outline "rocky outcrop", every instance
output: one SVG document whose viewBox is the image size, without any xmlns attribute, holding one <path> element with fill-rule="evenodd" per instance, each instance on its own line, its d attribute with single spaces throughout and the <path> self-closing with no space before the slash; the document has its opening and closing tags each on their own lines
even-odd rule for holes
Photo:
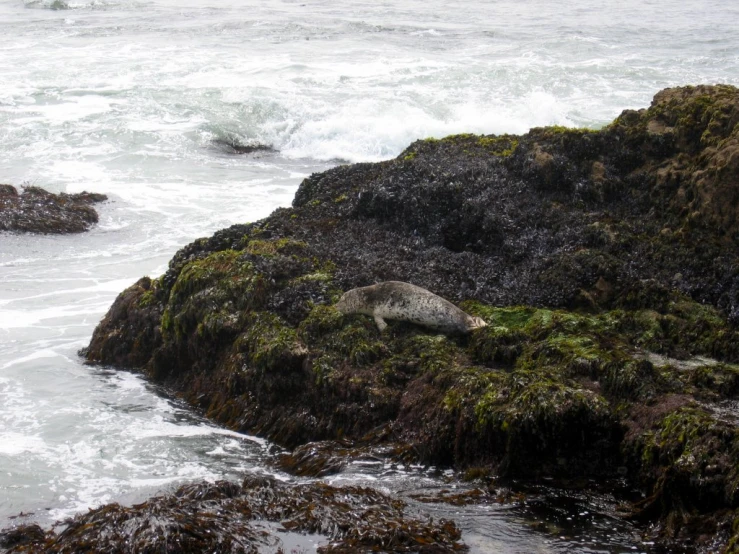
<svg viewBox="0 0 739 554">
<path fill-rule="evenodd" d="M 343 446 L 396 443 L 398 452 L 424 462 L 464 468 L 484 467 L 505 477 L 624 477 L 644 490 L 645 500 L 630 507 L 631 516 L 660 524 L 652 529 L 663 544 L 718 536 L 710 548 L 736 549 L 739 520 L 739 229 L 739 90 L 730 86 L 672 88 L 658 94 L 649 109 L 625 112 L 601 131 L 552 127 L 535 129 L 522 136 L 458 136 L 415 142 L 393 161 L 337 167 L 303 181 L 290 209 L 279 209 L 263 221 L 228 228 L 179 250 L 161 279 L 143 279 L 121 294 L 96 330 L 86 354 L 89 361 L 139 370 L 175 391 L 213 419 L 233 429 L 257 433 L 292 448 L 314 441 L 336 441 Z M 441 337 L 407 323 L 394 323 L 381 335 L 369 316 L 343 316 L 331 306 L 345 290 L 386 280 L 409 281 L 443 296 L 489 324 L 467 337 Z M 342 465 L 336 460 L 316 466 L 321 473 Z M 304 448 L 297 453 L 297 466 L 306 467 Z"/>
<path fill-rule="evenodd" d="M 87 230 L 98 221 L 98 214 L 91 205 L 108 199 L 105 195 L 85 192 L 77 194 L 55 194 L 34 186 L 24 187 L 20 193 L 12 185 L 0 185 L 0 231 L 23 232 L 51 234 L 79 233 Z"/>
</svg>

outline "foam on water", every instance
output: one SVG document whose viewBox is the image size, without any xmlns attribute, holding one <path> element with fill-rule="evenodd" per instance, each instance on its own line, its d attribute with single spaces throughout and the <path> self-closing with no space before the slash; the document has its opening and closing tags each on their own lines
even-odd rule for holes
<svg viewBox="0 0 739 554">
<path fill-rule="evenodd" d="M 46 514 L 37 516 L 42 522 L 71 515 L 82 509 L 108 501 L 134 490 L 149 494 L 168 485 L 196 479 L 212 480 L 241 474 L 256 467 L 264 454 L 265 443 L 258 439 L 214 427 L 152 392 L 151 388 L 138 377 L 128 373 L 92 372 L 79 367 L 76 360 L 63 354 L 65 348 L 61 353 L 46 349 L 38 354 L 20 357 L 2 368 L 4 373 L 17 377 L 4 378 L 0 385 L 3 407 L 0 418 L 6 431 L 0 433 L 0 455 L 8 472 L 4 498 L 0 503 L 0 511 L 6 517 L 14 513 L 49 508 Z M 34 383 L 36 390 L 30 392 L 19 377 L 33 368 L 37 374 L 47 371 L 66 373 L 66 378 L 57 384 L 62 390 L 41 395 L 39 389 L 49 386 L 38 382 Z M 222 451 L 222 455 L 215 457 L 210 454 L 214 450 Z"/>
<path fill-rule="evenodd" d="M 3 147 L 19 148 L 29 127 L 36 123 L 63 131 L 35 141 L 27 154 L 47 169 L 50 163 L 40 157 L 69 157 L 70 152 L 53 152 L 69 146 L 88 157 L 102 156 L 109 147 L 146 156 L 193 156 L 201 144 L 181 139 L 190 131 L 228 132 L 273 145 L 292 158 L 375 160 L 395 155 L 413 139 L 459 132 L 522 132 L 532 126 L 548 124 L 603 125 L 625 108 L 644 105 L 657 89 L 675 83 L 715 81 L 737 82 L 737 61 L 727 19 L 738 10 L 729 2 L 714 2 L 714 9 L 695 20 L 692 7 L 664 6 L 656 14 L 637 2 L 628 2 L 602 18 L 582 0 L 564 14 L 534 1 L 515 6 L 505 3 L 476 5 L 476 16 L 461 10 L 439 16 L 439 5 L 414 3 L 412 8 L 378 11 L 359 4 L 340 13 L 322 3 L 312 4 L 309 18 L 304 5 L 284 3 L 279 10 L 259 9 L 243 10 L 231 3 L 209 9 L 193 3 L 175 8 L 166 2 L 143 6 L 126 3 L 81 2 L 67 5 L 79 11 L 79 17 L 59 28 L 59 18 L 52 15 L 18 26 L 5 68 L 14 88 L 1 94 L 15 125 Z M 27 52 L 16 45 L 31 38 L 40 55 L 31 68 L 18 71 Z M 59 34 L 50 41 L 37 38 L 50 29 Z M 33 2 L 36 7 L 59 7 L 59 2 Z M 56 166 L 63 181 L 69 174 L 63 166 Z M 54 177 L 54 167 L 42 177 Z"/>
</svg>

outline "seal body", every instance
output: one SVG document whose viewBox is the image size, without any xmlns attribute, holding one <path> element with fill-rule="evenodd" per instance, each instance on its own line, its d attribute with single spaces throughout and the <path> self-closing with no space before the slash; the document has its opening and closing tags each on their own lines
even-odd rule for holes
<svg viewBox="0 0 739 554">
<path fill-rule="evenodd" d="M 478 328 L 485 327 L 486 323 L 481 318 L 471 316 L 448 301 L 420 287 L 408 283 L 396 281 L 387 281 L 375 285 L 353 289 L 345 293 L 334 307 L 344 314 L 354 314 L 358 313 L 373 316 L 381 332 L 388 326 L 384 319 L 403 320 L 449 334 L 464 334 Z"/>
</svg>

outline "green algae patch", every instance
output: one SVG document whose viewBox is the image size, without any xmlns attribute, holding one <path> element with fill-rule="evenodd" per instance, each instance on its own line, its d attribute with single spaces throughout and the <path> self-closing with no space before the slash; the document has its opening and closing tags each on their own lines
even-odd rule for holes
<svg viewBox="0 0 739 554">
<path fill-rule="evenodd" d="M 736 508 L 739 504 L 739 430 L 735 423 L 714 411 L 695 403 L 691 403 L 677 408 L 658 420 L 634 440 L 624 443 L 632 457 L 632 462 L 638 465 L 638 474 L 651 491 L 641 506 L 642 511 L 657 510 L 668 511 L 673 509 L 702 511 L 725 507 Z"/>
<path fill-rule="evenodd" d="M 481 367 L 472 366 L 461 368 L 454 374 L 452 383 L 443 397 L 443 406 L 448 412 L 462 413 L 467 411 L 475 415 L 475 424 L 479 423 L 480 415 L 475 413 L 478 405 L 483 402 L 490 404 L 499 400 L 504 401 L 508 394 L 506 386 L 508 379 L 506 373 L 499 371 L 491 371 Z"/>
<path fill-rule="evenodd" d="M 682 358 L 698 355 L 714 357 L 722 361 L 735 362 L 739 361 L 739 332 L 727 324 L 716 309 L 686 299 L 668 303 L 664 314 L 651 310 L 637 310 L 618 313 L 617 326 L 618 331 L 629 337 L 631 342 L 637 347 L 675 357 Z"/>
<path fill-rule="evenodd" d="M 289 255 L 294 255 L 303 253 L 307 245 L 304 242 L 286 238 L 280 238 L 282 239 L 264 240 L 252 239 L 247 241 L 244 250 L 251 255 L 260 256 L 273 257 L 278 254 Z"/>
<path fill-rule="evenodd" d="M 508 475 L 539 473 L 544 467 L 549 472 L 570 474 L 592 463 L 582 454 L 589 451 L 599 463 L 614 456 L 612 443 L 621 433 L 620 427 L 606 399 L 572 381 L 550 379 L 536 373 L 525 371 L 515 371 L 497 382 L 484 393 L 474 408 L 478 432 L 484 436 L 499 436 L 498 442 L 505 444 L 505 454 L 500 467 Z M 602 451 L 593 452 L 596 444 Z"/>
<path fill-rule="evenodd" d="M 490 306 L 476 301 L 468 300 L 460 304 L 460 308 L 467 312 L 471 315 L 483 318 L 488 325 L 519 329 L 523 327 L 537 310 L 534 308 L 525 306 L 507 307 L 502 307 Z"/>
<path fill-rule="evenodd" d="M 159 279 L 151 279 L 148 288 L 145 289 L 138 300 L 138 307 L 144 309 L 152 306 L 160 302 L 161 298 L 161 289 Z"/>
<path fill-rule="evenodd" d="M 459 364 L 456 358 L 458 348 L 449 338 L 443 335 L 434 335 L 418 334 L 404 341 L 402 355 L 405 357 L 412 357 L 416 359 L 418 363 L 418 370 L 421 372 L 428 372 L 434 374 Z"/>
<path fill-rule="evenodd" d="M 511 135 L 493 136 L 481 136 L 477 141 L 478 145 L 496 156 L 503 157 L 508 157 L 512 155 L 518 146 L 519 142 L 517 137 Z"/>
<path fill-rule="evenodd" d="M 253 265 L 243 257 L 243 253 L 235 250 L 225 250 L 214 253 L 202 259 L 196 260 L 186 265 L 181 272 L 170 294 L 169 304 L 179 304 L 187 300 L 192 293 L 214 287 L 225 293 L 232 293 L 248 288 L 254 276 Z"/>
<path fill-rule="evenodd" d="M 299 332 L 301 336 L 304 340 L 309 341 L 317 340 L 332 332 L 342 329 L 344 325 L 344 315 L 332 306 L 328 305 L 315 305 L 305 319 L 300 323 Z"/>
<path fill-rule="evenodd" d="M 287 325 L 276 316 L 268 312 L 253 312 L 245 322 L 246 331 L 239 336 L 234 343 L 235 350 L 246 354 L 248 360 L 252 366 L 262 371 L 268 371 L 294 368 L 299 365 L 308 352 L 305 346 L 299 341 L 296 331 Z"/>
<path fill-rule="evenodd" d="M 735 124 L 733 118 L 736 113 L 733 103 L 737 90 L 732 86 L 718 85 L 709 91 L 704 87 L 684 87 L 668 94 L 662 93 L 658 95 L 652 107 L 647 111 L 650 121 L 656 121 L 676 131 L 679 139 L 703 147 L 715 146 L 729 135 Z"/>
<path fill-rule="evenodd" d="M 474 333 L 470 341 L 469 351 L 473 359 L 478 362 L 487 365 L 498 363 L 503 365 L 512 366 L 523 352 L 526 338 L 525 334 L 518 330 L 513 330 L 504 326 L 492 326 L 488 326 Z"/>
<path fill-rule="evenodd" d="M 462 133 L 439 138 L 430 137 L 416 142 L 400 154 L 397 159 L 406 162 L 413 162 L 418 160 L 419 155 L 426 156 L 432 151 L 431 149 L 440 147 L 444 148 L 449 147 L 454 148 L 459 154 L 470 157 L 490 157 L 504 159 L 513 155 L 519 144 L 519 137 L 507 134 L 501 135 L 478 135 L 470 133 Z"/>
<path fill-rule="evenodd" d="M 165 340 L 181 340 L 197 328 L 214 309 L 220 311 L 222 321 L 228 320 L 228 313 L 235 315 L 243 310 L 261 305 L 264 301 L 266 285 L 263 276 L 256 272 L 252 263 L 244 259 L 242 251 L 225 250 L 187 264 L 182 270 L 170 293 L 169 299 L 162 320 L 162 330 Z"/>
</svg>

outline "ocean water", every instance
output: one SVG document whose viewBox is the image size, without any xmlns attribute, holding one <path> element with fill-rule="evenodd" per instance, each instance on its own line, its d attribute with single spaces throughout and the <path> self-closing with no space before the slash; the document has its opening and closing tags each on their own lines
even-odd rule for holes
<svg viewBox="0 0 739 554">
<path fill-rule="evenodd" d="M 289 204 L 302 178 L 340 163 L 391 159 L 415 139 L 457 133 L 518 133 L 543 125 L 602 127 L 626 108 L 646 108 L 655 92 L 669 86 L 718 82 L 739 85 L 739 4 L 732 0 L 625 0 L 605 3 L 592 0 L 378 1 L 285 0 L 270 2 L 223 0 L 0 0 L 0 183 L 40 185 L 54 192 L 95 191 L 111 198 L 98 208 L 101 223 L 88 233 L 74 236 L 0 235 L 0 528 L 21 521 L 51 522 L 105 502 L 133 502 L 181 483 L 201 479 L 238 478 L 248 472 L 273 473 L 265 461 L 271 446 L 260 439 L 220 430 L 133 374 L 83 365 L 77 354 L 118 293 L 142 275 L 159 276 L 177 248 L 228 225 L 262 218 L 277 207 Z M 564 552 L 576 545 L 580 551 L 627 552 L 644 550 L 634 530 L 595 510 L 586 498 L 569 511 L 546 515 L 551 532 L 530 531 L 531 510 L 508 507 L 422 508 L 459 521 L 474 552 Z M 422 469 L 356 466 L 332 481 L 364 482 L 399 493 L 442 486 L 443 479 Z M 274 151 L 237 155 L 221 143 L 271 145 Z M 553 523 L 587 513 L 578 531 Z"/>
</svg>

